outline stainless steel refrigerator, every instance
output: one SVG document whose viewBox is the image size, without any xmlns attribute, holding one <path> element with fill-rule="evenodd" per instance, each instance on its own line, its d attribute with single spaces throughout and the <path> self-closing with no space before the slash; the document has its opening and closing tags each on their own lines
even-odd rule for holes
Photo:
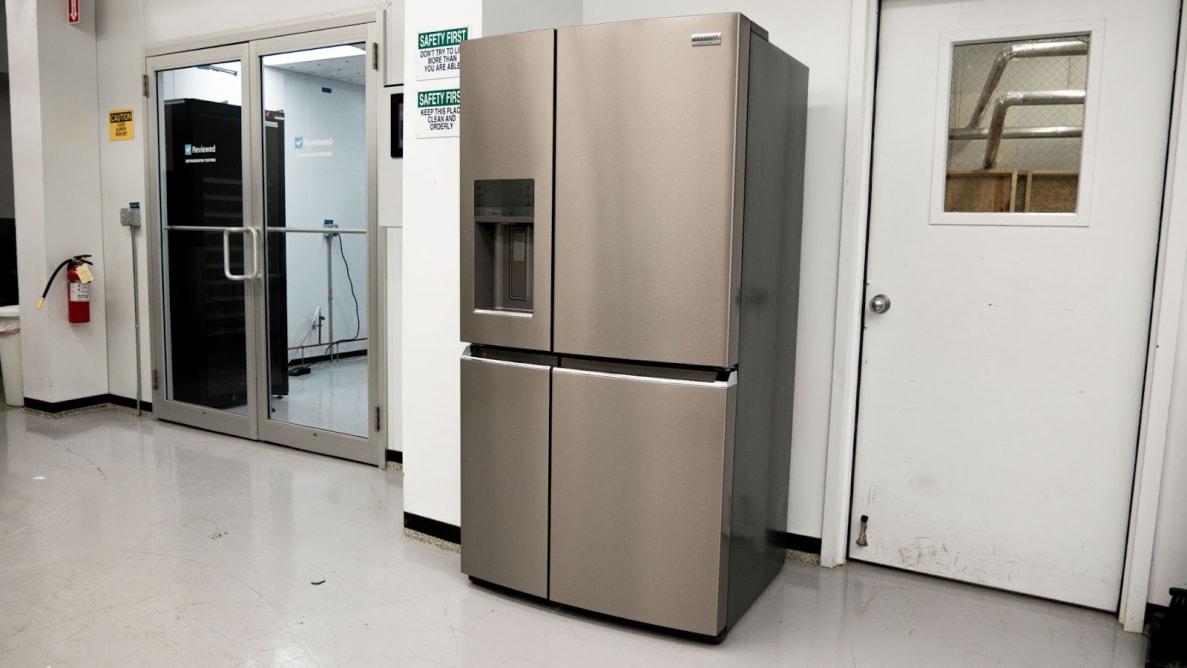
<svg viewBox="0 0 1187 668">
<path fill-rule="evenodd" d="M 785 530 L 798 302 L 808 69 L 771 44 L 765 31 L 737 13 L 585 26 L 476 39 L 462 46 L 461 201 L 461 337 L 470 344 L 461 365 L 462 570 L 474 579 L 577 608 L 708 637 L 724 635 L 779 571 L 785 555 L 772 538 Z"/>
</svg>

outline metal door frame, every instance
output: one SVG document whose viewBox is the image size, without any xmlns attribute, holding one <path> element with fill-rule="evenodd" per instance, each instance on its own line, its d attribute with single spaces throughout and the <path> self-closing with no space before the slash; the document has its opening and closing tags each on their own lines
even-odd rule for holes
<svg viewBox="0 0 1187 668">
<path fill-rule="evenodd" d="M 279 30 L 210 38 L 178 44 L 176 53 L 167 45 L 145 49 L 147 140 L 145 144 L 146 221 L 149 263 L 149 291 L 154 417 L 253 440 L 261 440 L 379 466 L 386 465 L 388 415 L 384 377 L 387 359 L 383 302 L 387 293 L 380 280 L 386 273 L 380 256 L 377 208 L 377 105 L 380 82 L 377 68 L 382 39 L 382 13 L 349 15 L 340 18 L 285 26 Z M 266 365 L 267 319 L 263 275 L 266 241 L 259 245 L 255 260 L 261 271 L 245 284 L 248 414 L 242 415 L 167 399 L 165 327 L 166 318 L 161 229 L 159 117 L 156 74 L 162 71 L 237 60 L 241 63 L 244 226 L 263 237 L 263 110 L 260 56 L 336 44 L 365 42 L 370 66 L 366 67 L 367 255 L 369 279 L 367 293 L 368 331 L 368 438 L 270 421 Z"/>
<path fill-rule="evenodd" d="M 254 219 L 250 223 L 264 239 L 259 260 L 263 268 L 269 239 L 264 222 L 263 111 L 262 58 L 268 55 L 352 43 L 365 43 L 368 64 L 365 68 L 367 243 L 368 282 L 365 308 L 368 314 L 368 437 L 360 437 L 272 420 L 269 408 L 269 382 L 267 370 L 260 364 L 255 378 L 256 420 L 260 439 L 301 449 L 376 465 L 385 465 L 387 441 L 383 408 L 386 404 L 381 371 L 384 367 L 384 346 L 380 334 L 382 310 L 380 301 L 377 208 L 377 102 L 380 83 L 377 68 L 378 28 L 376 23 L 368 23 L 251 41 L 248 71 L 251 137 L 250 154 Z M 264 283 L 259 281 L 260 299 L 256 300 L 254 316 L 259 324 L 255 329 L 254 347 L 261 352 L 267 350 L 268 342 L 266 301 L 263 297 Z"/>
<path fill-rule="evenodd" d="M 864 301 L 865 259 L 867 255 L 873 148 L 874 102 L 881 0 L 851 0 L 850 35 L 840 245 L 838 259 L 837 291 L 825 480 L 821 564 L 829 568 L 847 562 L 852 490 Z M 1177 169 L 1180 161 L 1187 165 L 1187 134 L 1182 127 L 1184 95 L 1187 91 L 1187 14 L 1180 14 L 1168 153 L 1155 275 L 1153 307 L 1137 447 L 1137 457 L 1120 606 L 1118 616 L 1126 631 L 1141 632 L 1144 625 L 1163 467 L 1171 408 L 1171 389 L 1187 275 L 1187 216 L 1181 212 L 1187 199 L 1187 168 Z"/>
<path fill-rule="evenodd" d="M 248 414 L 243 415 L 179 401 L 168 398 L 169 368 L 166 357 L 166 322 L 168 313 L 164 291 L 164 270 L 161 195 L 161 148 L 159 135 L 161 122 L 157 76 L 159 72 L 215 63 L 237 61 L 245 68 L 249 57 L 247 43 L 224 46 L 146 58 L 147 95 L 146 186 L 146 215 L 144 224 L 147 228 L 152 370 L 152 392 L 153 412 L 156 417 L 244 438 L 257 439 L 258 433 L 256 421 L 250 413 L 251 406 L 258 402 L 253 374 L 258 362 L 254 342 L 257 338 L 256 321 L 251 315 L 259 295 L 257 279 L 244 280 Z M 243 190 L 243 226 L 250 226 L 254 216 L 251 194 L 251 167 L 245 152 L 242 170 Z M 248 105 L 241 105 L 241 141 L 244 148 L 250 144 Z M 242 99 L 247 101 L 249 92 L 247 77 L 241 77 Z M 223 228 L 211 228 L 211 233 L 222 232 Z"/>
</svg>

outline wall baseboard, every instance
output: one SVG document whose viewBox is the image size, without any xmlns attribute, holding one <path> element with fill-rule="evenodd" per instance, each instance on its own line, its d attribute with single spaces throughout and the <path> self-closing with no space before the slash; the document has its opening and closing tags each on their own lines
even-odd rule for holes
<svg viewBox="0 0 1187 668">
<path fill-rule="evenodd" d="M 781 548 L 819 556 L 822 548 L 822 540 L 819 538 L 815 538 L 792 533 L 775 531 L 772 534 L 770 539 L 773 544 Z"/>
<path fill-rule="evenodd" d="M 443 541 L 460 545 L 460 538 L 461 532 L 460 527 L 407 512 L 404 512 L 404 527 L 411 530 L 436 538 Z"/>
<path fill-rule="evenodd" d="M 403 463 L 403 455 L 401 451 L 394 450 L 388 449 L 386 452 L 386 461 L 390 463 Z M 407 512 L 405 515 L 407 516 Z"/>
<path fill-rule="evenodd" d="M 404 527 L 450 543 L 460 544 L 460 527 L 450 524 L 411 513 L 404 512 Z M 772 532 L 771 540 L 773 544 L 783 549 L 788 549 L 815 555 L 819 555 L 821 550 L 821 539 L 783 532 Z M 398 461 L 402 462 L 402 454 L 396 451 L 388 450 L 388 461 Z M 391 458 L 398 455 L 398 460 Z"/>
<path fill-rule="evenodd" d="M 133 409 L 137 408 L 135 398 L 129 398 L 114 394 L 109 396 L 111 404 L 116 406 Z M 143 399 L 140 403 L 142 412 L 151 413 L 152 409 L 152 403 Z"/>
<path fill-rule="evenodd" d="M 109 394 L 104 394 L 58 402 L 49 402 L 28 397 L 24 398 L 24 407 L 31 410 L 52 415 L 110 405 L 128 408 L 136 408 L 135 399 Z M 151 412 L 152 408 L 151 402 L 141 401 L 141 409 L 146 412 Z"/>
</svg>

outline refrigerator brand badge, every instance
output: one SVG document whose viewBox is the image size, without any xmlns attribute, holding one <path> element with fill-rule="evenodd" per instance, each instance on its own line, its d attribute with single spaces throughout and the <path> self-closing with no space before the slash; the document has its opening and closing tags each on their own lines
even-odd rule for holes
<svg viewBox="0 0 1187 668">
<path fill-rule="evenodd" d="M 702 46 L 712 46 L 721 45 L 722 41 L 722 34 L 719 32 L 713 32 L 711 33 L 693 33 L 691 36 L 691 43 L 693 47 Z"/>
<path fill-rule="evenodd" d="M 454 137 L 459 135 L 460 109 L 461 98 L 459 88 L 421 91 L 417 95 L 417 138 L 446 137 Z"/>
<path fill-rule="evenodd" d="M 417 79 L 423 80 L 456 77 L 460 76 L 460 44 L 468 39 L 468 27 L 458 27 L 434 31 L 418 33 L 417 49 L 419 61 Z"/>
</svg>

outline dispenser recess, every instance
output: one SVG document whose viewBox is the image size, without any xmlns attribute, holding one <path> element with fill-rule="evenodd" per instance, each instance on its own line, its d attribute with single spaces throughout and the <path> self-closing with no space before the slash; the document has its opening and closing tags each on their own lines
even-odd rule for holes
<svg viewBox="0 0 1187 668">
<path fill-rule="evenodd" d="M 525 313 L 531 313 L 533 304 L 532 285 L 533 269 L 534 179 L 500 179 L 496 180 L 477 180 L 474 184 L 474 233 L 475 241 L 474 264 L 474 304 L 476 309 Z"/>
</svg>

